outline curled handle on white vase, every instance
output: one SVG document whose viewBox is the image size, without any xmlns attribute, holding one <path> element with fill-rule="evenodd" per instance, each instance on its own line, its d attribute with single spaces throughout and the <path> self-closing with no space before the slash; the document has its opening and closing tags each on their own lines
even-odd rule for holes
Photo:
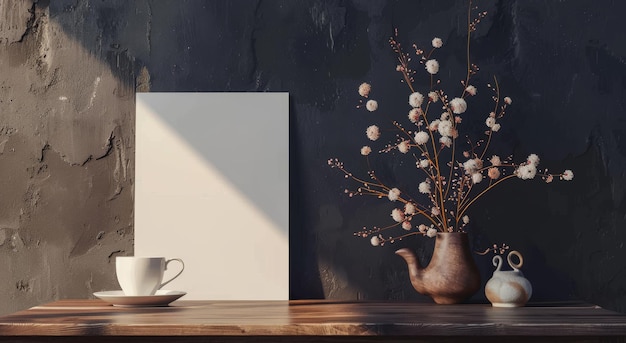
<svg viewBox="0 0 626 343">
<path fill-rule="evenodd" d="M 159 289 L 162 289 L 161 288 L 175 279 L 180 275 L 181 275 L 184 269 L 184 263 L 182 259 L 178 258 L 174 258 L 166 261 L 165 266 L 165 270 L 167 270 L 167 267 L 169 263 L 173 261 L 177 261 L 181 263 L 181 270 L 174 276 L 167 281 L 163 283 L 159 286 Z"/>
<path fill-rule="evenodd" d="M 497 255 L 493 257 L 492 262 L 496 269 L 495 271 L 500 271 L 501 267 L 502 267 L 502 263 L 503 261 L 501 256 Z"/>
<path fill-rule="evenodd" d="M 522 267 L 523 263 L 523 259 L 522 254 L 515 250 L 510 252 L 509 253 L 507 257 L 507 261 L 509 265 L 513 270 L 517 271 Z M 519 261 L 518 263 L 513 263 L 512 259 L 512 255 L 517 257 Z"/>
</svg>

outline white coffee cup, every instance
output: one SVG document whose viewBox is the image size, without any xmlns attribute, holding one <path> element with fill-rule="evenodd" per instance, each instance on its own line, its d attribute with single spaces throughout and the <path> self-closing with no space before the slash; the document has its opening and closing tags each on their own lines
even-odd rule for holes
<svg viewBox="0 0 626 343">
<path fill-rule="evenodd" d="M 118 256 L 116 259 L 116 273 L 118 281 L 123 291 L 125 296 L 147 296 L 154 295 L 156 291 L 175 279 L 184 271 L 184 262 L 180 258 L 167 259 L 164 257 L 147 257 L 125 256 Z M 173 261 L 178 261 L 181 265 L 181 270 L 173 277 L 165 282 L 163 282 L 164 271 L 167 270 L 168 264 Z"/>
</svg>

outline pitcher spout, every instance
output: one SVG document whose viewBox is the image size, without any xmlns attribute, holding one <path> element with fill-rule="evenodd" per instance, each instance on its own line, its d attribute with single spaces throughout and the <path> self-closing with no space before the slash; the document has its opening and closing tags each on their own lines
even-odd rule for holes
<svg viewBox="0 0 626 343">
<path fill-rule="evenodd" d="M 467 234 L 456 232 L 452 233 L 437 233 L 434 250 L 428 266 L 424 268 L 421 267 L 416 256 L 411 250 L 405 248 L 397 250 L 396 254 L 404 258 L 408 265 L 410 279 L 413 286 L 418 292 L 430 296 L 437 304 L 455 304 L 463 301 L 472 296 L 481 287 L 480 275 L 470 250 Z"/>
<path fill-rule="evenodd" d="M 407 262 L 410 279 L 411 282 L 416 291 L 423 294 L 427 294 L 423 279 L 423 268 L 420 264 L 415 254 L 410 250 L 406 248 L 403 248 L 396 251 L 395 253 L 400 256 Z"/>
</svg>

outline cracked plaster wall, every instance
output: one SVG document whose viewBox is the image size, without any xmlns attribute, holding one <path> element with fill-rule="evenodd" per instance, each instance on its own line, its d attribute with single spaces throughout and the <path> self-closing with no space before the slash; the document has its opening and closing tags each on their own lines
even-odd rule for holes
<svg viewBox="0 0 626 343">
<path fill-rule="evenodd" d="M 101 60 L 97 51 L 91 51 L 73 37 L 52 17 L 48 2 L 0 1 L 0 154 L 0 187 L 2 194 L 0 205 L 0 312 L 5 313 L 46 301 L 67 297 L 89 297 L 93 291 L 116 288 L 111 262 L 116 254 L 132 252 L 132 163 L 134 95 L 134 83 L 119 79 L 114 73 L 133 73 L 132 70 L 113 69 Z"/>
<path fill-rule="evenodd" d="M 406 113 L 405 91 L 393 70 L 396 62 L 387 41 L 396 27 L 405 44 L 427 45 L 434 35 L 445 39 L 439 61 L 451 75 L 463 74 L 465 0 L 327 0 L 131 1 L 114 0 L 54 1 L 0 0 L 0 291 L 0 314 L 59 298 L 91 296 L 91 291 L 117 289 L 112 258 L 118 254 L 132 254 L 134 91 L 289 91 L 291 140 L 290 291 L 292 298 L 383 299 L 429 301 L 411 289 L 405 265 L 392 251 L 407 245 L 427 259 L 433 242 L 412 238 L 377 250 L 351 235 L 362 227 L 387 221 L 392 204 L 345 198 L 341 191 L 348 185 L 325 161 L 334 156 L 353 166 L 364 167 L 358 151 L 364 143 L 363 130 L 377 118 L 355 112 L 357 85 L 366 80 L 374 84 L 381 105 L 379 112 Z M 603 7 L 587 1 L 548 2 L 542 1 L 475 1 L 488 12 L 473 43 L 474 60 L 486 74 L 494 73 L 513 100 L 502 150 L 520 157 L 535 151 L 550 170 L 573 168 L 577 176 L 571 184 L 512 183 L 482 201 L 472 215 L 475 247 L 506 241 L 526 256 L 525 273 L 533 283 L 535 300 L 581 299 L 626 312 L 626 296 L 624 171 L 626 164 L 624 105 L 626 45 L 620 35 L 622 2 Z M 476 258 L 485 279 L 492 269 L 489 259 Z M 384 177 L 391 177 L 399 164 L 380 164 Z M 403 93 L 396 105 L 383 101 Z"/>
</svg>

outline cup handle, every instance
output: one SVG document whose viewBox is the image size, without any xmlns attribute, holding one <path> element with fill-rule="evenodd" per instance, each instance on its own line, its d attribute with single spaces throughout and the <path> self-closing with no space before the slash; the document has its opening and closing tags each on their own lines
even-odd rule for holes
<svg viewBox="0 0 626 343">
<path fill-rule="evenodd" d="M 163 283 L 159 286 L 159 289 L 162 289 L 161 288 L 175 279 L 183 272 L 184 268 L 184 263 L 182 259 L 178 258 L 174 258 L 166 261 L 165 266 L 165 270 L 167 270 L 167 267 L 169 263 L 173 261 L 177 261 L 181 263 L 182 267 L 180 271 L 174 276 L 167 281 Z"/>
</svg>

